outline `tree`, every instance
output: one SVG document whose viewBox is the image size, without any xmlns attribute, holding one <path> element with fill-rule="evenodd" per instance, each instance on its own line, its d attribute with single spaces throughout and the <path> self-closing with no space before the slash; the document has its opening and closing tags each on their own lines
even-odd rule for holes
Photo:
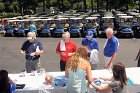
<svg viewBox="0 0 140 93">
<path fill-rule="evenodd" d="M 86 0 L 83 0 L 84 10 L 86 13 L 87 7 Z"/>
<path fill-rule="evenodd" d="M 19 3 L 15 0 L 10 4 L 9 9 L 12 10 L 15 14 L 15 12 L 19 12 Z"/>
<path fill-rule="evenodd" d="M 0 4 L 0 10 L 1 12 L 4 11 L 5 7 L 3 3 L 1 1 Z"/>
</svg>

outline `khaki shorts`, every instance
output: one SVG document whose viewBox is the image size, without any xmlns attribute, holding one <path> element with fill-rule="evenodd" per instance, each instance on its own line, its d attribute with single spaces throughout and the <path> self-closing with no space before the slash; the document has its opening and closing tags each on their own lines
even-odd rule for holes
<svg viewBox="0 0 140 93">
<path fill-rule="evenodd" d="M 104 56 L 104 62 L 105 60 L 104 65 L 105 69 L 106 67 L 110 61 L 111 59 L 111 57 L 108 57 Z M 113 68 L 112 67 L 112 62 L 111 65 L 109 69 Z"/>
</svg>

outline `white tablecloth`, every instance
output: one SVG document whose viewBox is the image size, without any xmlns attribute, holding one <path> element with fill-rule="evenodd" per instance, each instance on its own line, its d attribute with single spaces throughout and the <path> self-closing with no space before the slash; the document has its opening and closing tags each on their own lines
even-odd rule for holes
<svg viewBox="0 0 140 93">
<path fill-rule="evenodd" d="M 67 87 L 57 87 L 52 84 L 53 85 L 45 85 L 44 83 L 45 79 L 45 75 L 42 75 L 38 74 L 35 76 L 31 76 L 29 72 L 25 77 L 19 77 L 20 74 L 9 74 L 10 78 L 13 80 L 17 80 L 16 84 L 26 84 L 24 88 L 22 89 L 16 89 L 15 93 L 67 93 L 66 88 Z M 133 68 L 126 68 L 127 77 L 128 77 L 133 81 L 134 85 L 127 86 L 129 87 L 129 92 L 132 93 L 136 93 L 140 92 L 140 68 L 136 67 L 131 67 Z M 105 69 L 101 70 L 94 70 L 92 71 L 92 75 L 93 79 L 95 77 L 107 76 L 111 76 L 112 74 L 111 72 Z M 55 77 L 59 76 L 64 75 L 64 72 L 47 72 L 47 74 L 49 74 Z M 90 88 L 89 91 L 89 93 L 98 93 L 92 88 Z"/>
</svg>

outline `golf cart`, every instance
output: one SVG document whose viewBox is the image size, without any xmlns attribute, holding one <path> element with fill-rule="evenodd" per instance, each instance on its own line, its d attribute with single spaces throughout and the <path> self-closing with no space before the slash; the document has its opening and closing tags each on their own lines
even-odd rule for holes
<svg viewBox="0 0 140 93">
<path fill-rule="evenodd" d="M 118 19 L 118 26 L 119 24 L 118 28 L 118 32 L 117 33 L 119 37 L 127 36 L 128 37 L 133 37 L 134 35 L 132 28 L 133 16 L 119 16 Z"/>
<path fill-rule="evenodd" d="M 114 17 L 112 16 L 103 16 L 105 17 L 101 17 L 100 22 L 100 29 L 99 27 L 100 34 L 101 36 L 105 36 L 105 30 L 109 27 L 113 29 L 114 29 Z"/>
<path fill-rule="evenodd" d="M 41 29 L 39 33 L 38 32 L 39 36 L 46 36 L 50 37 L 51 35 L 51 33 L 49 21 L 54 19 L 50 18 L 47 18 L 49 19 L 41 19 L 43 22 L 43 27 L 42 25 Z"/>
<path fill-rule="evenodd" d="M 98 17 L 88 17 L 84 19 L 88 20 L 87 21 L 87 23 L 85 29 L 85 35 L 88 31 L 92 31 L 94 35 L 94 37 L 97 37 L 98 30 L 97 32 L 99 25 L 97 22 Z"/>
<path fill-rule="evenodd" d="M 24 27 L 24 21 L 22 20 L 12 20 L 10 21 L 14 23 L 13 24 L 14 32 L 15 36 L 26 36 L 26 33 Z"/>
<path fill-rule="evenodd" d="M 14 36 L 14 29 L 12 24 L 13 23 L 9 21 L 11 20 L 7 20 L 7 22 L 5 26 L 5 32 L 6 30 L 5 36 Z"/>
<path fill-rule="evenodd" d="M 58 18 L 56 19 L 55 20 L 55 25 L 56 25 L 53 33 L 54 37 L 62 37 L 63 31 L 64 33 L 64 28 L 65 24 L 68 19 L 69 18 Z"/>
<path fill-rule="evenodd" d="M 74 18 L 70 18 L 69 23 L 69 31 L 71 35 L 72 36 L 76 37 L 80 37 L 81 35 L 82 26 L 83 26 L 81 22 L 80 24 L 80 20 L 83 18 L 77 17 L 72 17 Z"/>
</svg>

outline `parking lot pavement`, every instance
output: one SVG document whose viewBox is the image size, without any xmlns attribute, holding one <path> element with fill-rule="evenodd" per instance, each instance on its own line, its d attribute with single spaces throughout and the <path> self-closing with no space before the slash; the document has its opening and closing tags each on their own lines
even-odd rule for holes
<svg viewBox="0 0 140 93">
<path fill-rule="evenodd" d="M 25 58 L 24 60 L 24 55 L 21 55 L 19 52 L 20 49 L 22 44 L 26 39 L 25 37 L 0 37 L 0 69 L 5 69 L 9 71 L 9 73 L 18 73 L 22 70 L 26 68 L 24 66 Z M 46 71 L 59 71 L 59 55 L 56 54 L 55 51 L 56 48 L 58 43 L 61 39 L 62 38 L 38 38 L 41 42 L 43 45 L 45 51 L 43 55 L 41 55 L 41 59 L 42 67 L 44 67 Z M 117 56 L 115 60 L 115 62 L 121 62 L 125 64 L 127 68 L 128 67 L 131 67 L 136 66 L 137 62 L 138 61 L 134 61 L 136 55 L 140 47 L 140 39 L 119 39 L 120 44 Z M 98 69 L 102 69 L 103 68 L 102 63 L 104 62 L 103 57 L 103 47 L 106 40 L 105 38 L 97 38 L 97 39 L 99 43 L 99 58 L 100 62 L 98 66 Z M 72 38 L 73 42 L 74 40 L 78 47 L 79 46 L 81 45 L 82 38 Z"/>
</svg>

